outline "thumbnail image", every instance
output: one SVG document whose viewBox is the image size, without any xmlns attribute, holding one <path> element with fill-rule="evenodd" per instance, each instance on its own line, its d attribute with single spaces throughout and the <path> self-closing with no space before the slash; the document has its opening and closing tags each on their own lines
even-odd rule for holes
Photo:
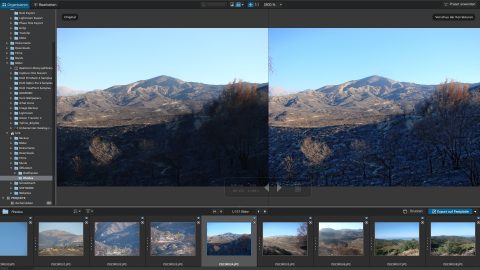
<svg viewBox="0 0 480 270">
<path fill-rule="evenodd" d="M 364 239 L 363 222 L 319 222 L 319 237 L 318 241 L 319 245 L 319 256 L 360 256 L 364 254 Z"/>
<path fill-rule="evenodd" d="M 57 33 L 58 44 L 57 109 L 56 117 L 57 127 L 58 185 L 66 186 L 263 186 L 268 182 L 268 29 L 256 28 L 241 29 L 201 28 L 190 29 L 176 28 L 58 28 Z"/>
<path fill-rule="evenodd" d="M 380 256 L 419 256 L 419 222 L 375 222 L 375 255 Z"/>
<path fill-rule="evenodd" d="M 151 222 L 151 256 L 196 256 L 196 242 L 195 233 L 196 231 L 194 222 Z"/>
<path fill-rule="evenodd" d="M 138 222 L 95 222 L 95 256 L 140 256 L 140 227 Z"/>
<path fill-rule="evenodd" d="M 251 237 L 251 233 L 252 224 L 249 222 L 207 222 L 207 256 L 250 256 L 252 246 Z"/>
<path fill-rule="evenodd" d="M 0 256 L 28 256 L 28 230 L 26 222 L 0 222 Z"/>
<path fill-rule="evenodd" d="M 476 256 L 476 245 L 475 222 L 431 222 L 431 256 Z"/>
<path fill-rule="evenodd" d="M 308 243 L 308 226 L 306 222 L 263 222 L 263 255 L 282 255 L 305 256 L 307 255 Z"/>
<path fill-rule="evenodd" d="M 83 224 L 82 222 L 39 222 L 39 228 L 38 243 L 39 247 L 38 254 L 40 256 L 84 256 L 84 247 Z"/>
<path fill-rule="evenodd" d="M 274 28 L 269 30 L 269 53 L 271 70 L 269 80 L 269 176 L 272 182 L 280 183 L 284 186 L 370 186 L 383 187 L 436 186 L 479 186 L 480 144 L 474 143 L 480 139 L 480 79 L 479 72 L 480 52 L 476 47 L 480 42 L 480 29 L 442 28 L 307 28 Z"/>
</svg>

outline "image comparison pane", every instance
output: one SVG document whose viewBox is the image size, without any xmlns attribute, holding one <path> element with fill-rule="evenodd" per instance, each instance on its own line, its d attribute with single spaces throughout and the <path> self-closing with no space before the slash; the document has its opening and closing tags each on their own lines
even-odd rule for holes
<svg viewBox="0 0 480 270">
<path fill-rule="evenodd" d="M 250 222 L 207 222 L 207 256 L 250 256 L 252 252 L 252 242 L 251 238 L 252 230 L 251 231 L 252 225 Z"/>
<path fill-rule="evenodd" d="M 267 182 L 268 155 L 268 29 L 230 29 L 200 28 L 196 29 L 126 28 L 59 28 L 57 32 L 58 46 L 57 135 L 58 185 L 63 186 L 192 186 L 263 185 Z"/>
<path fill-rule="evenodd" d="M 431 256 L 476 256 L 476 251 L 475 222 L 431 222 Z"/>
<path fill-rule="evenodd" d="M 57 32 L 58 41 L 57 138 L 58 185 L 67 186 L 263 186 L 270 181 L 281 185 L 334 186 L 474 186 L 479 184 L 478 179 L 480 120 L 479 67 L 480 53 L 475 47 L 480 41 L 480 28 L 270 28 L 231 29 L 97 28 L 59 28 Z"/>
<path fill-rule="evenodd" d="M 38 241 L 39 245 L 38 256 L 84 256 L 84 247 L 83 224 L 82 222 L 39 222 L 39 228 Z"/>
<path fill-rule="evenodd" d="M 194 222 L 151 222 L 151 256 L 196 256 L 196 240 L 195 235 L 196 231 Z"/>
<path fill-rule="evenodd" d="M 28 256 L 28 242 L 27 238 L 28 234 L 28 226 L 26 222 L 0 222 L 0 256 Z"/>
<path fill-rule="evenodd" d="M 269 104 L 269 175 L 272 180 L 286 185 L 341 186 L 467 186 L 478 185 L 479 144 L 475 143 L 480 137 L 479 114 L 480 110 L 479 73 L 480 52 L 476 47 L 480 40 L 480 29 L 442 28 L 316 28 L 271 28 L 269 32 L 269 54 L 271 61 L 271 70 L 269 78 L 270 99 Z"/>
<path fill-rule="evenodd" d="M 375 256 L 420 256 L 419 229 L 419 222 L 375 222 Z"/>
<path fill-rule="evenodd" d="M 140 226 L 138 222 L 95 222 L 95 232 L 94 237 L 95 243 L 95 256 L 140 256 Z"/>
<path fill-rule="evenodd" d="M 263 255 L 280 255 L 303 256 L 307 256 L 308 244 L 308 226 L 306 222 L 263 222 Z"/>
<path fill-rule="evenodd" d="M 363 222 L 319 222 L 319 237 L 318 256 L 359 256 L 364 255 L 364 237 Z"/>
</svg>

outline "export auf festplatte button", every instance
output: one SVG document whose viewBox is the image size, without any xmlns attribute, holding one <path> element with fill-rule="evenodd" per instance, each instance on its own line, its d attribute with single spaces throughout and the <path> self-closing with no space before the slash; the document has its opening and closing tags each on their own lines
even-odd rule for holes
<svg viewBox="0 0 480 270">
<path fill-rule="evenodd" d="M 472 215 L 473 213 L 473 209 L 471 208 L 429 208 L 428 210 L 428 214 L 431 215 Z"/>
</svg>

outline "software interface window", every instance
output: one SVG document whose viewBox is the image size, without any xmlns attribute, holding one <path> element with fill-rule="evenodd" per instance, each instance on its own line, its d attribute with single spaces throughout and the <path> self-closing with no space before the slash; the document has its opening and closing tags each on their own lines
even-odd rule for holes
<svg viewBox="0 0 480 270">
<path fill-rule="evenodd" d="M 191 269 L 326 269 L 339 268 L 368 269 L 480 269 L 480 192 L 480 1 L 311 0 L 307 1 L 168 1 L 160 0 L 74 1 L 0 0 L 0 227 L 0 268 L 24 269 L 75 268 L 109 269 L 117 267 L 136 269 L 186 268 Z"/>
</svg>

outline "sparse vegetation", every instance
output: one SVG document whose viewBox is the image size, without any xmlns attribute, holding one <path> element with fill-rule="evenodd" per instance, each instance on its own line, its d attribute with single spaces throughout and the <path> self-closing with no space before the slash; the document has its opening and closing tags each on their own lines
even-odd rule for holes
<svg viewBox="0 0 480 270">
<path fill-rule="evenodd" d="M 235 81 L 225 86 L 209 85 L 185 82 L 166 76 L 161 76 L 141 83 L 113 87 L 106 90 L 89 92 L 85 94 L 58 98 L 58 184 L 64 186 L 189 186 L 264 185 L 268 182 L 268 87 L 239 81 Z"/>
<path fill-rule="evenodd" d="M 315 141 L 310 137 L 306 137 L 303 141 L 300 150 L 305 157 L 305 162 L 309 167 L 311 172 L 312 178 L 316 178 L 320 180 L 319 175 L 319 171 L 320 171 L 325 160 L 327 158 L 331 155 L 331 151 L 327 144 L 320 142 Z"/>
<path fill-rule="evenodd" d="M 375 255 L 380 256 L 419 256 L 419 243 L 418 239 L 405 240 L 401 239 L 396 240 L 396 239 L 392 240 L 380 239 L 375 239 Z"/>
<path fill-rule="evenodd" d="M 480 182 L 480 96 L 478 88 L 451 81 L 447 81 L 436 86 L 425 86 L 409 83 L 402 83 L 375 76 L 350 82 L 341 86 L 327 86 L 314 91 L 306 91 L 291 95 L 270 98 L 270 130 L 269 134 L 270 148 L 270 175 L 274 181 L 284 181 L 283 185 L 308 185 L 312 183 L 323 186 L 478 186 Z M 285 166 L 285 157 L 306 162 L 294 162 L 293 168 Z M 293 173 L 296 181 L 287 180 Z M 349 90 L 349 84 L 356 86 Z"/>
<path fill-rule="evenodd" d="M 476 256 L 476 250 L 475 237 L 448 236 L 432 236 L 431 241 L 431 255 L 434 256 Z"/>
<path fill-rule="evenodd" d="M 307 223 L 303 222 L 298 224 L 296 235 L 272 235 L 267 237 L 263 237 L 263 255 L 281 255 L 302 256 L 306 256 L 308 248 L 308 227 Z M 276 224 L 276 226 L 283 226 L 282 222 L 274 222 L 270 224 Z M 270 229 L 275 230 L 271 226 Z M 264 234 L 266 233 L 264 230 Z M 265 225 L 264 228 L 265 231 Z"/>
</svg>

